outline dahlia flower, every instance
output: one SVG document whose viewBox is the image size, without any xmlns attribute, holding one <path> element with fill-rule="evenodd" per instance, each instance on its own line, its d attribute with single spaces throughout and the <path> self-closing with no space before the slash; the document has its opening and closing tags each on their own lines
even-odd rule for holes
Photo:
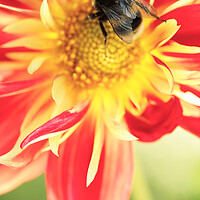
<svg viewBox="0 0 200 200">
<path fill-rule="evenodd" d="M 199 123 L 200 119 L 200 85 L 200 48 L 200 28 L 199 23 L 200 1 L 196 0 L 160 0 L 150 1 L 164 22 L 152 17 L 143 17 L 143 29 L 132 44 L 126 44 L 119 39 L 108 22 L 103 23 L 108 33 L 106 48 L 102 33 L 97 20 L 84 21 L 87 15 L 92 12 L 92 5 L 90 0 L 11 0 L 0 0 L 1 49 L 0 78 L 0 108 L 1 118 L 0 135 L 1 139 L 0 148 L 0 171 L 1 175 L 0 188 L 0 193 L 5 193 L 26 181 L 32 179 L 46 171 L 47 197 L 51 200 L 71 200 L 100 199 L 126 200 L 130 198 L 133 174 L 133 144 L 135 140 L 146 142 L 152 142 L 171 132 L 179 125 L 199 137 L 200 133 Z"/>
</svg>

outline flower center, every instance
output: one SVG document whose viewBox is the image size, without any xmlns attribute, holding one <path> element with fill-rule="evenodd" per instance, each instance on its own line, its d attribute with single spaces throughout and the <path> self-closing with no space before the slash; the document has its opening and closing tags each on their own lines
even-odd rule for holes
<svg viewBox="0 0 200 200">
<path fill-rule="evenodd" d="M 140 50 L 138 41 L 134 41 L 131 45 L 127 44 L 120 40 L 113 30 L 111 26 L 108 21 L 103 23 L 108 36 L 106 44 L 104 43 L 105 39 L 100 28 L 98 20 L 84 21 L 85 17 L 92 11 L 90 9 L 86 10 L 80 9 L 79 11 L 73 12 L 71 16 L 69 15 L 62 30 L 59 34 L 58 48 L 60 54 L 59 61 L 64 68 L 70 76 L 71 80 L 77 87 L 86 88 L 106 87 L 107 88 L 113 87 L 117 83 L 121 83 L 125 81 L 128 77 L 134 70 L 134 66 L 139 63 L 141 53 Z"/>
</svg>

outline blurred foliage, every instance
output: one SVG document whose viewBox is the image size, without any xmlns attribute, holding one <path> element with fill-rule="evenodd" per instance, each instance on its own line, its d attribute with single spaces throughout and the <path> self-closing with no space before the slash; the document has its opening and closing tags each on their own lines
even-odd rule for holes
<svg viewBox="0 0 200 200">
<path fill-rule="evenodd" d="M 135 174 L 133 186 L 133 192 L 131 200 L 200 200 L 200 140 L 195 136 L 179 128 L 173 133 L 165 136 L 157 142 L 151 143 L 136 143 L 135 146 L 136 151 Z"/>
<path fill-rule="evenodd" d="M 136 142 L 135 147 L 135 165 L 133 189 L 131 200 L 200 200 L 200 143 L 198 138 L 186 132 L 181 129 L 177 129 L 173 134 L 167 135 L 158 141 L 153 143 L 142 143 Z M 24 184 L 15 190 L 5 195 L 0 196 L 0 200 L 46 200 L 44 177 L 44 175 L 32 181 Z"/>
<path fill-rule="evenodd" d="M 16 189 L 7 194 L 0 196 L 0 200 L 46 200 L 45 184 L 44 181 L 44 175 L 43 175 L 39 177 L 38 178 L 27 183 L 25 183 Z"/>
</svg>

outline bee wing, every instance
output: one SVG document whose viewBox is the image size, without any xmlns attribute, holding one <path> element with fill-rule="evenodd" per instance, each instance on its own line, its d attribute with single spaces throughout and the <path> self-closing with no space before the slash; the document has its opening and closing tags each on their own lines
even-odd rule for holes
<svg viewBox="0 0 200 200">
<path fill-rule="evenodd" d="M 130 0 L 126 0 L 118 2 L 120 3 L 120 6 L 124 14 L 125 14 L 130 17 L 134 19 L 136 18 L 137 14 L 138 11 L 136 6 L 132 6 L 132 1 Z"/>
<path fill-rule="evenodd" d="M 109 6 L 109 8 L 102 6 L 103 11 L 108 19 L 113 28 L 114 32 L 118 35 L 118 37 L 126 43 L 130 44 L 133 42 L 133 38 L 134 34 L 132 26 L 133 21 L 137 16 L 135 11 L 134 13 L 134 11 L 118 5 L 119 4 L 114 4 L 113 6 Z M 124 10 L 125 8 L 126 10 L 126 11 Z"/>
<path fill-rule="evenodd" d="M 140 10 L 143 14 L 143 15 L 147 14 L 157 18 L 158 19 L 162 20 L 163 21 L 165 20 L 160 19 L 157 15 L 157 12 L 155 8 L 147 2 L 144 0 L 130 0 L 132 1 L 133 4 L 137 5 L 137 7 L 141 8 Z M 127 0 L 129 1 L 131 1 L 129 0 Z M 144 11 L 146 12 L 143 12 Z"/>
</svg>

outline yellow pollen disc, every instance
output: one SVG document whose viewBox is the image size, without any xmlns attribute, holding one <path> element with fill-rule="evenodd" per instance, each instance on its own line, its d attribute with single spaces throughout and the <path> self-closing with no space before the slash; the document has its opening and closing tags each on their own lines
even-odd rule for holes
<svg viewBox="0 0 200 200">
<path fill-rule="evenodd" d="M 141 54 L 138 41 L 134 41 L 131 45 L 127 44 L 120 40 L 114 32 L 112 27 L 108 21 L 104 22 L 103 23 L 107 33 L 107 41 L 105 46 L 104 41 L 105 39 L 100 28 L 98 20 L 90 20 L 86 21 L 84 20 L 91 11 L 92 10 L 89 5 L 84 6 L 91 9 L 86 10 L 79 10 L 69 15 L 66 21 L 64 26 L 59 34 L 59 39 L 57 43 L 58 50 L 59 56 L 59 62 L 70 75 L 70 80 L 75 86 L 83 88 L 94 88 L 101 87 L 110 88 L 116 85 L 116 83 L 123 83 L 134 70 L 134 68 L 139 62 Z"/>
</svg>

